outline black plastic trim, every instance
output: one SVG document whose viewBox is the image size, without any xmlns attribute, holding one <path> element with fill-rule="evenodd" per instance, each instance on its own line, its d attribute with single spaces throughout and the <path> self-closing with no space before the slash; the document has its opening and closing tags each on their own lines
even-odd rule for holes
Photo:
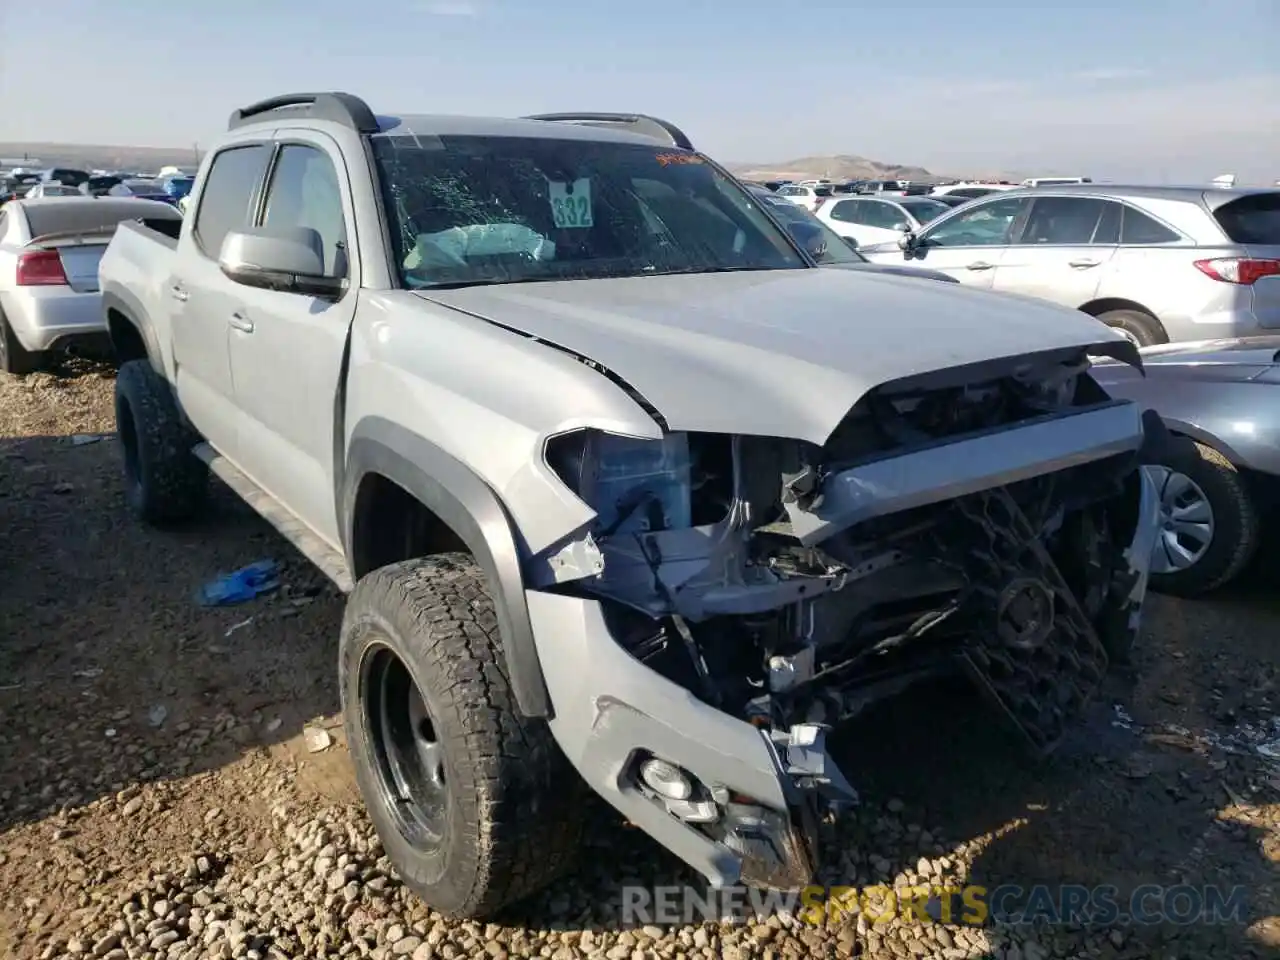
<svg viewBox="0 0 1280 960">
<path fill-rule="evenodd" d="M 344 476 L 342 532 L 350 563 L 355 499 L 363 477 L 376 473 L 400 486 L 434 514 L 464 542 L 485 573 L 497 617 L 513 693 L 522 713 L 527 717 L 551 718 L 551 704 L 535 644 L 526 600 L 519 553 L 510 519 L 496 494 L 471 469 L 429 441 L 388 420 L 371 416 L 356 423 L 348 449 Z"/>
<path fill-rule="evenodd" d="M 284 119 L 309 119 L 335 122 L 351 128 L 360 134 L 372 134 L 378 131 L 379 125 L 375 115 L 365 101 L 348 92 L 319 92 L 283 94 L 254 103 L 233 112 L 228 120 L 228 131 L 235 130 L 252 123 L 272 122 Z M 281 117 L 278 111 L 290 111 Z"/>
<path fill-rule="evenodd" d="M 528 116 L 523 119 L 559 122 L 566 122 L 609 127 L 630 127 L 643 134 L 667 142 L 676 147 L 687 150 L 695 149 L 687 135 L 679 128 L 670 122 L 654 116 L 643 114 L 588 112 L 575 112 L 573 113 L 553 113 Z"/>
</svg>

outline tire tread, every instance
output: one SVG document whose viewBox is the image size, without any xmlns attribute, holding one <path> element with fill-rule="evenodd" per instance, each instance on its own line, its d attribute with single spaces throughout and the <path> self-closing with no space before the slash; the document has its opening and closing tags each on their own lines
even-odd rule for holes
<svg viewBox="0 0 1280 960">
<path fill-rule="evenodd" d="M 496 616 L 482 574 L 472 558 L 464 554 L 443 554 L 396 563 L 371 572 L 358 583 L 348 604 L 343 626 L 343 673 L 356 669 L 347 642 L 369 620 L 412 643 L 420 670 L 443 681 L 432 686 L 432 694 L 455 722 L 437 725 L 437 736 L 447 736 L 454 748 L 446 754 L 467 757 L 466 769 L 449 771 L 464 777 L 450 801 L 464 806 L 464 819 L 474 830 L 466 840 L 467 862 L 452 865 L 448 874 L 427 890 L 419 879 L 417 892 L 436 909 L 455 916 L 484 917 L 538 890 L 570 867 L 581 840 L 583 816 L 575 801 L 586 787 L 557 746 L 545 720 L 522 717 L 516 704 L 501 647 Z M 349 742 L 356 743 L 357 731 L 352 727 L 358 706 L 347 702 L 350 687 L 344 676 L 342 687 Z M 354 757 L 361 779 L 372 779 L 363 758 Z M 415 880 L 411 864 L 398 864 L 412 888 Z M 366 798 L 373 794 L 362 782 Z"/>
</svg>

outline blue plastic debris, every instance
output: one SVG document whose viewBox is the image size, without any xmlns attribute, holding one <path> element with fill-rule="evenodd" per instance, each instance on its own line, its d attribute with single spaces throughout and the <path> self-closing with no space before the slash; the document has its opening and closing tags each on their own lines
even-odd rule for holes
<svg viewBox="0 0 1280 960">
<path fill-rule="evenodd" d="M 197 594 L 197 601 L 203 606 L 222 606 L 242 603 L 278 588 L 280 584 L 277 572 L 277 563 L 271 559 L 251 564 L 232 573 L 221 575 L 203 586 Z"/>
</svg>

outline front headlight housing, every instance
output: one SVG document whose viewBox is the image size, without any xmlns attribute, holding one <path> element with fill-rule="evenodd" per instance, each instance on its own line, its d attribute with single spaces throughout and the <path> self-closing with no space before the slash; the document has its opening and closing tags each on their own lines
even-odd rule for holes
<svg viewBox="0 0 1280 960">
<path fill-rule="evenodd" d="M 691 464 L 688 434 L 681 432 L 668 433 L 660 439 L 641 438 L 585 429 L 559 435 L 548 440 L 544 454 L 548 465 L 565 485 L 597 513 L 596 534 L 603 537 L 616 533 L 641 533 L 659 530 L 686 528 L 692 525 Z"/>
</svg>

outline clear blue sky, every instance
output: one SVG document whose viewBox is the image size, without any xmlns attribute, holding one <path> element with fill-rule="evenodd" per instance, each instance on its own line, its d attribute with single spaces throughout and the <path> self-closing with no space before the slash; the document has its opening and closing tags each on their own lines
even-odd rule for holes
<svg viewBox="0 0 1280 960">
<path fill-rule="evenodd" d="M 171 146 L 210 142 L 234 107 L 276 93 L 302 89 L 345 89 L 365 97 L 377 111 L 512 114 L 563 109 L 626 109 L 663 114 L 684 127 L 701 147 L 724 161 L 767 162 L 820 153 L 851 153 L 958 174 L 994 169 L 1160 180 L 1203 180 L 1226 171 L 1267 184 L 1280 177 L 1280 0 L 1125 0 L 1024 4 L 914 2 L 901 5 L 830 0 L 803 3 L 583 0 L 376 0 L 362 4 L 343 0 L 129 0 L 63 0 L 51 7 L 3 3 L 0 24 L 5 40 L 0 70 L 0 141 L 56 141 Z"/>
</svg>

